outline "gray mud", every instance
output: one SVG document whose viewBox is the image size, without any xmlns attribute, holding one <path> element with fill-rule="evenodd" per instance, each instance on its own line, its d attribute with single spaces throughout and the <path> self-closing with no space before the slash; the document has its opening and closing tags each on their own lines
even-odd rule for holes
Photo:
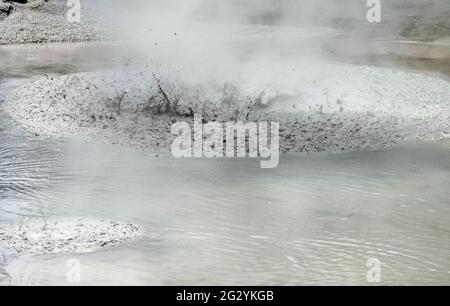
<svg viewBox="0 0 450 306">
<path fill-rule="evenodd" d="M 205 121 L 280 121 L 280 147 L 283 152 L 340 152 L 376 150 L 406 143 L 414 143 L 448 138 L 450 134 L 449 117 L 450 86 L 447 81 L 440 78 L 376 67 L 341 64 L 321 65 L 320 73 L 280 78 L 264 89 L 257 84 L 252 87 L 238 82 L 234 84 L 226 83 L 204 84 L 191 82 L 180 77 L 171 79 L 155 72 L 132 70 L 74 74 L 67 76 L 50 76 L 19 88 L 10 95 L 5 104 L 6 111 L 31 133 L 40 136 L 81 139 L 89 141 L 119 144 L 152 151 L 169 151 L 173 138 L 170 133 L 172 124 L 178 121 L 192 121 L 192 114 L 202 114 Z M 289 80 L 300 79 L 299 83 L 289 84 Z M 354 82 L 359 82 L 361 86 L 354 88 Z"/>
<path fill-rule="evenodd" d="M 79 254 L 90 253 L 108 247 L 112 247 L 124 243 L 132 241 L 142 235 L 142 231 L 137 225 L 99 219 L 73 218 L 60 218 L 54 217 L 48 218 L 44 216 L 43 217 L 25 218 L 17 219 L 12 221 L 0 223 L 0 245 L 5 248 L 13 251 L 19 255 L 71 254 Z"/>
</svg>

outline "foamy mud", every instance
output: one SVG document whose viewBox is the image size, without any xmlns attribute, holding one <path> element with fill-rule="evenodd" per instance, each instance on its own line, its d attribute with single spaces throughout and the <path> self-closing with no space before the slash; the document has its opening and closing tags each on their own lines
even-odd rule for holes
<svg viewBox="0 0 450 306">
<path fill-rule="evenodd" d="M 280 122 L 281 148 L 283 152 L 339 152 L 375 150 L 400 144 L 443 139 L 450 136 L 450 84 L 441 78 L 377 67 L 322 63 L 320 66 L 313 63 L 302 63 L 295 66 L 278 67 L 279 71 L 272 70 L 266 71 L 256 65 L 247 66 L 232 81 L 224 80 L 206 81 L 190 79 L 188 74 L 163 74 L 154 69 L 104 72 L 49 77 L 17 89 L 8 98 L 5 107 L 14 119 L 33 134 L 55 137 L 74 138 L 111 143 L 117 143 L 134 147 L 162 151 L 169 150 L 173 137 L 169 133 L 174 122 L 192 120 L 192 114 L 202 114 L 205 121 L 256 121 L 267 120 Z"/>
<path fill-rule="evenodd" d="M 137 225 L 121 223 L 115 221 L 79 218 L 43 218 L 31 218 L 19 219 L 12 221 L 0 223 L 0 247 L 13 251 L 19 255 L 36 255 L 55 254 L 90 253 L 104 248 L 116 246 L 136 239 L 142 235 L 142 231 Z"/>
</svg>

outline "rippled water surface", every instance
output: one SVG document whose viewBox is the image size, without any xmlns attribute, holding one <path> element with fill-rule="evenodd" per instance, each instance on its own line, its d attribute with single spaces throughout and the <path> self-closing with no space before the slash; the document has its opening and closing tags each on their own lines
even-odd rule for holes
<svg viewBox="0 0 450 306">
<path fill-rule="evenodd" d="M 7 282 L 14 284 L 67 284 L 67 260 L 74 258 L 80 260 L 82 269 L 82 284 L 216 285 L 299 284 L 366 284 L 368 258 L 378 258 L 382 264 L 382 284 L 450 284 L 450 143 L 446 141 L 376 152 L 313 156 L 286 155 L 282 157 L 278 169 L 262 170 L 256 160 L 176 160 L 168 156 L 157 156 L 120 147 L 48 140 L 26 134 L 0 110 L 0 220 L 6 220 L 20 214 L 93 217 L 114 219 L 143 225 L 145 236 L 134 243 L 86 255 L 68 255 L 15 258 L 3 251 L 9 275 Z M 29 51 L 30 62 L 15 67 L 1 59 L 0 100 L 11 89 L 39 73 L 86 70 L 71 58 L 62 55 L 51 61 Z"/>
</svg>

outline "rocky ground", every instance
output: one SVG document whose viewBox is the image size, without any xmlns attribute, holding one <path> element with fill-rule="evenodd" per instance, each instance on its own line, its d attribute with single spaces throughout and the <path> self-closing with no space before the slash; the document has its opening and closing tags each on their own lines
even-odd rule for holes
<svg viewBox="0 0 450 306">
<path fill-rule="evenodd" d="M 106 220 L 95 220 L 83 218 L 60 218 L 43 216 L 39 217 L 18 219 L 13 221 L 0 223 L 0 246 L 4 247 L 15 252 L 19 255 L 71 254 L 91 253 L 106 247 L 112 247 L 135 239 L 142 235 L 142 231 L 139 227 L 135 225 Z"/>
<path fill-rule="evenodd" d="M 299 75 L 291 74 L 276 80 L 268 87 L 238 83 L 194 84 L 179 79 L 175 81 L 157 74 L 138 70 L 85 73 L 66 76 L 50 76 L 17 89 L 6 102 L 5 107 L 14 119 L 35 135 L 68 138 L 80 138 L 84 140 L 120 144 L 153 151 L 169 151 L 173 138 L 170 133 L 172 124 L 179 121 L 192 122 L 192 114 L 202 114 L 205 121 L 280 121 L 281 151 L 286 152 L 339 152 L 375 150 L 400 144 L 442 139 L 450 136 L 450 85 L 445 80 L 423 75 L 367 66 L 357 66 L 341 64 L 322 64 L 319 72 Z M 355 87 L 356 81 L 361 86 Z M 287 86 L 290 79 L 292 84 Z"/>
<path fill-rule="evenodd" d="M 34 0 L 22 1 L 0 0 L 0 44 L 12 44 L 35 43 L 70 41 L 88 41 L 105 39 L 106 37 L 97 30 L 95 18 L 92 18 L 93 9 L 89 8 L 89 1 L 82 7 L 83 11 L 83 18 L 81 23 L 69 23 L 66 16 L 68 10 L 66 1 L 58 0 Z"/>
</svg>

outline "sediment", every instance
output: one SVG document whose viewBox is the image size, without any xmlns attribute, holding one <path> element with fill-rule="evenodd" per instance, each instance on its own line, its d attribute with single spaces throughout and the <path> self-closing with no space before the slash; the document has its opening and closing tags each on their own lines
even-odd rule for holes
<svg viewBox="0 0 450 306">
<path fill-rule="evenodd" d="M 73 254 L 78 254 L 89 253 L 103 249 L 103 248 L 116 246 L 136 239 L 142 235 L 142 230 L 136 225 L 101 219 L 44 217 L 22 218 L 0 223 L 0 246 L 12 251 L 19 255 Z"/>
</svg>

